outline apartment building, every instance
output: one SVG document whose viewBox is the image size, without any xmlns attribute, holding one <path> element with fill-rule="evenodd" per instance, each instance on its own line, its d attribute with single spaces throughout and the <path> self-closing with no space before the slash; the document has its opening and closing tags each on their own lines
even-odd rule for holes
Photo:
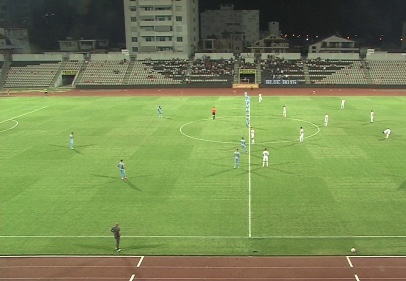
<svg viewBox="0 0 406 281">
<path fill-rule="evenodd" d="M 200 17 L 201 19 L 201 35 L 202 39 L 220 39 L 229 38 L 233 39 L 242 37 L 244 42 L 244 46 L 249 45 L 259 40 L 259 10 L 235 10 L 233 4 L 220 5 L 220 10 L 207 10 L 202 12 Z"/>
<path fill-rule="evenodd" d="M 138 53 L 154 53 L 158 52 L 183 53 L 190 55 L 196 50 L 199 39 L 199 23 L 198 0 L 124 0 L 124 5 L 126 44 L 127 48 L 132 56 Z"/>
</svg>

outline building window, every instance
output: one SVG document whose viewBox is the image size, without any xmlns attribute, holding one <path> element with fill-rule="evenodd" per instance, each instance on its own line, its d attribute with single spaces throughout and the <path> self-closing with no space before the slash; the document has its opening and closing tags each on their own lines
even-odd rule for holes
<svg viewBox="0 0 406 281">
<path fill-rule="evenodd" d="M 144 7 L 144 10 L 147 11 L 153 11 L 154 10 L 153 7 Z"/>
<path fill-rule="evenodd" d="M 132 42 L 138 42 L 138 38 L 136 37 L 132 37 Z"/>
<path fill-rule="evenodd" d="M 150 42 L 155 41 L 154 37 L 150 36 L 146 36 L 148 37 L 144 37 L 146 42 Z"/>
<path fill-rule="evenodd" d="M 131 6 L 130 9 L 132 11 L 136 11 L 137 10 L 136 6 Z"/>
<path fill-rule="evenodd" d="M 181 22 L 182 20 L 182 16 L 176 16 L 176 20 L 177 22 Z"/>
<path fill-rule="evenodd" d="M 137 17 L 131 17 L 131 22 L 136 22 L 137 21 Z"/>
<path fill-rule="evenodd" d="M 138 52 L 138 47 L 132 47 L 132 51 L 134 52 Z"/>
<path fill-rule="evenodd" d="M 183 37 L 177 37 L 177 42 L 183 42 Z"/>
</svg>

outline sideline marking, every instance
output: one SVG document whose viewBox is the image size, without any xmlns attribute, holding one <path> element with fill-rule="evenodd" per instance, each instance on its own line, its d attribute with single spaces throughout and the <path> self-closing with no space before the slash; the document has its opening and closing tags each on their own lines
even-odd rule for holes
<svg viewBox="0 0 406 281">
<path fill-rule="evenodd" d="M 252 236 L 252 205 L 251 200 L 252 202 L 252 195 L 251 197 L 252 192 L 251 175 L 251 129 L 250 131 L 251 125 L 251 108 L 249 103 L 248 119 L 249 117 L 248 128 L 248 178 L 248 229 L 248 237 L 251 238 Z"/>
<path fill-rule="evenodd" d="M 356 281 L 360 281 L 360 280 L 357 275 L 356 273 L 354 276 L 356 280 Z"/>
<path fill-rule="evenodd" d="M 143 261 L 144 257 L 145 256 L 141 256 L 139 262 L 137 263 L 137 267 L 138 269 L 141 265 Z"/>
<path fill-rule="evenodd" d="M 351 238 L 366 239 L 375 239 L 390 238 L 395 239 L 402 238 L 406 238 L 406 235 L 398 236 L 361 236 L 356 236 L 253 236 L 250 238 L 261 239 L 347 239 Z M 127 236 L 121 236 L 128 238 L 173 238 L 175 239 L 180 238 L 203 239 L 240 239 L 247 238 L 247 236 L 216 236 L 182 235 L 131 235 Z M 40 235 L 0 235 L 0 238 L 51 238 L 111 238 L 111 236 L 104 235 L 98 236 L 91 236 L 93 235 L 85 236 L 73 236 L 56 235 L 52 236 Z M 360 257 L 381 257 L 379 256 L 354 256 L 351 258 Z M 384 257 L 403 257 L 401 256 L 381 256 Z"/>
<path fill-rule="evenodd" d="M 133 281 L 135 277 L 135 274 L 133 274 L 129 280 L 129 281 Z"/>
<path fill-rule="evenodd" d="M 0 131 L 0 133 L 8 131 L 13 129 L 18 126 L 19 122 L 18 124 L 18 121 L 11 119 L 13 120 L 8 120 L 10 121 L 14 121 L 15 123 L 15 125 L 13 127 L 3 130 Z"/>
<path fill-rule="evenodd" d="M 33 113 L 44 109 L 48 107 L 49 106 L 44 106 L 44 107 L 28 112 L 14 117 L 1 121 L 0 120 L 0 124 L 5 122 L 10 121 L 17 118 Z"/>
<path fill-rule="evenodd" d="M 191 136 L 183 132 L 183 128 L 191 124 L 204 121 L 211 120 L 211 118 L 204 118 L 206 119 L 201 119 L 189 122 L 182 125 L 179 129 L 180 133 L 186 137 L 189 138 L 200 141 L 215 143 L 226 144 L 235 144 L 238 142 L 232 141 L 221 141 L 205 139 Z M 304 137 L 306 139 L 316 136 L 320 131 L 320 127 L 312 122 L 300 119 L 287 117 L 286 119 L 289 119 L 295 121 L 303 122 L 311 125 L 317 128 L 317 132 L 311 135 Z M 263 145 L 267 144 L 284 143 L 289 143 L 296 142 L 300 139 L 295 139 L 293 140 L 285 140 L 273 141 L 258 143 L 256 144 Z M 237 117 L 244 117 L 242 116 L 225 116 L 223 117 L 216 117 L 216 119 L 232 118 Z M 267 117 L 265 116 L 256 116 L 259 117 Z M 273 117 L 272 117 L 272 119 L 278 119 Z"/>
<path fill-rule="evenodd" d="M 346 256 L 346 258 L 348 262 L 350 267 L 353 268 L 353 265 L 351 261 L 349 256 Z"/>
</svg>

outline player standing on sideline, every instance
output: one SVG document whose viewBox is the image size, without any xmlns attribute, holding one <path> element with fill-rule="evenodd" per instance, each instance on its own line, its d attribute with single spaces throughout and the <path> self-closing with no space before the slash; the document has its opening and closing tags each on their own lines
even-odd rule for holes
<svg viewBox="0 0 406 281">
<path fill-rule="evenodd" d="M 374 112 L 375 111 L 371 110 L 370 115 L 370 123 L 373 123 L 374 121 Z"/>
<path fill-rule="evenodd" d="M 341 102 L 341 109 L 344 109 L 345 107 L 345 99 L 342 99 Z"/>
<path fill-rule="evenodd" d="M 386 139 L 388 139 L 390 134 L 391 134 L 391 131 L 388 127 L 387 129 L 382 132 L 386 135 Z"/>
<path fill-rule="evenodd" d="M 251 144 L 255 144 L 255 138 L 254 140 L 255 136 L 255 129 L 254 131 L 253 127 L 251 127 Z"/>
<path fill-rule="evenodd" d="M 313 90 L 312 93 L 314 96 L 316 94 L 315 90 Z"/>
<path fill-rule="evenodd" d="M 237 148 L 236 151 L 234 153 L 234 157 L 235 161 L 234 164 L 234 168 L 239 168 L 240 164 L 240 153 Z"/>
<path fill-rule="evenodd" d="M 324 122 L 324 126 L 328 126 L 329 117 L 327 113 L 325 115 Z"/>
<path fill-rule="evenodd" d="M 286 107 L 287 106 L 283 106 L 283 116 L 285 119 L 287 114 Z"/>
<path fill-rule="evenodd" d="M 246 144 L 246 142 L 244 138 L 242 136 L 240 143 L 241 141 L 241 148 L 243 153 L 247 153 Z"/>
<path fill-rule="evenodd" d="M 69 136 L 70 149 L 75 149 L 73 148 L 74 142 L 74 134 L 72 131 Z"/>
<path fill-rule="evenodd" d="M 268 167 L 268 163 L 269 153 L 267 150 L 267 148 L 265 148 L 263 152 L 263 163 L 262 167 L 265 167 L 265 163 L 267 168 Z"/>
<path fill-rule="evenodd" d="M 262 95 L 260 92 L 258 96 L 259 102 L 260 104 L 262 101 Z"/>
<path fill-rule="evenodd" d="M 158 110 L 157 108 L 158 112 L 158 117 L 162 118 L 163 116 L 163 112 L 161 106 L 158 106 Z"/>
<path fill-rule="evenodd" d="M 120 171 L 120 175 L 122 180 L 126 180 L 127 179 L 125 169 L 124 163 L 122 158 L 118 164 L 119 169 Z"/>
<path fill-rule="evenodd" d="M 213 120 L 215 120 L 216 110 L 216 109 L 214 106 L 211 111 L 212 111 L 212 116 Z"/>
<path fill-rule="evenodd" d="M 121 250 L 120 245 L 120 240 L 121 234 L 119 224 L 117 221 L 113 227 L 112 227 L 110 231 L 113 232 L 115 240 L 116 240 L 116 246 L 115 250 L 118 252 L 122 251 Z"/>
<path fill-rule="evenodd" d="M 300 127 L 300 133 L 299 142 L 303 142 L 304 140 L 304 131 L 303 127 Z"/>
</svg>

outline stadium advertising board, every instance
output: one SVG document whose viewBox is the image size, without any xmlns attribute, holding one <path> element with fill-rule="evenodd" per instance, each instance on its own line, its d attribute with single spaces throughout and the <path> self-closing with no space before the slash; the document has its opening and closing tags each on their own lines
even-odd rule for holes
<svg viewBox="0 0 406 281">
<path fill-rule="evenodd" d="M 256 74 L 256 70 L 254 69 L 240 69 L 240 74 Z"/>
<path fill-rule="evenodd" d="M 265 84 L 270 85 L 294 85 L 298 84 L 297 80 L 286 80 L 279 79 L 275 80 L 265 80 Z"/>
</svg>

